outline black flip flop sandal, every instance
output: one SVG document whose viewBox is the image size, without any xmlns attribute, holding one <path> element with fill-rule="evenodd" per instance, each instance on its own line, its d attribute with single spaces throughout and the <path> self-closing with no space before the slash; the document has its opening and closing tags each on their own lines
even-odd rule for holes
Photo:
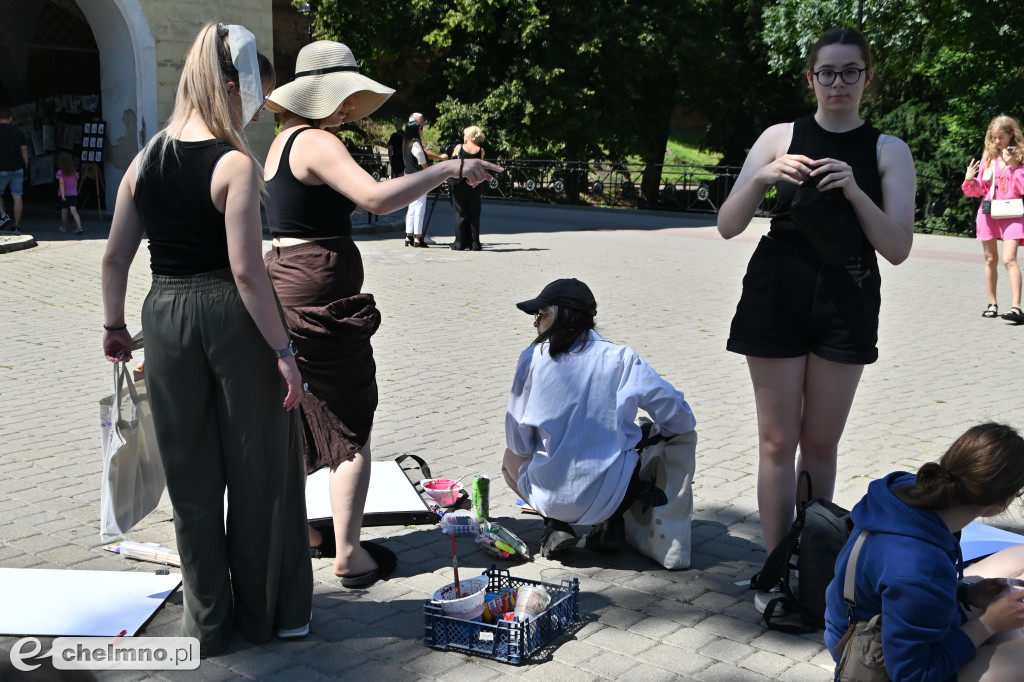
<svg viewBox="0 0 1024 682">
<path fill-rule="evenodd" d="M 998 311 L 998 307 L 995 303 L 990 303 L 982 314 L 982 317 L 987 318 L 995 318 L 999 316 Z"/>
<path fill-rule="evenodd" d="M 363 541 L 359 544 L 368 552 L 378 565 L 376 569 L 360 575 L 341 578 L 342 587 L 352 589 L 360 589 L 367 588 L 381 580 L 387 580 L 393 573 L 397 566 L 397 557 L 392 551 L 381 545 L 370 541 Z"/>
</svg>

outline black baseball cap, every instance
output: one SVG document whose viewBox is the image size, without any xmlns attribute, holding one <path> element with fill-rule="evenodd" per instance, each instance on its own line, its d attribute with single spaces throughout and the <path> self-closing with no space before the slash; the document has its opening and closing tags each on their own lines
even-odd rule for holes
<svg viewBox="0 0 1024 682">
<path fill-rule="evenodd" d="M 517 308 L 529 314 L 533 314 L 541 308 L 551 305 L 562 307 L 587 313 L 591 315 L 596 315 L 596 301 L 593 294 L 588 286 L 580 280 L 573 278 L 556 280 L 547 285 L 537 297 L 516 304 Z"/>
</svg>

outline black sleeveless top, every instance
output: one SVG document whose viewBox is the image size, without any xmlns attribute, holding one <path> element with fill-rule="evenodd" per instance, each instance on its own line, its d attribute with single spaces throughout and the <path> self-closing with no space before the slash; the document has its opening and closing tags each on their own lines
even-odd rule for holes
<svg viewBox="0 0 1024 682">
<path fill-rule="evenodd" d="M 133 199 L 148 238 L 152 273 L 160 275 L 185 276 L 214 271 L 229 266 L 224 214 L 218 211 L 212 200 L 210 184 L 216 163 L 233 147 L 218 139 L 190 142 L 174 140 L 160 165 L 159 151 L 154 148 L 150 157 L 153 163 L 141 163 Z"/>
<path fill-rule="evenodd" d="M 270 230 L 274 237 L 320 238 L 329 237 L 350 236 L 352 231 L 351 215 L 356 203 L 327 185 L 308 185 L 296 179 L 290 168 L 290 154 L 295 138 L 310 127 L 301 127 L 286 142 L 274 177 L 266 183 L 268 194 L 264 205 Z"/>
<path fill-rule="evenodd" d="M 851 165 L 857 185 L 880 207 L 884 208 L 880 177 L 878 171 L 876 147 L 880 132 L 866 123 L 853 130 L 839 133 L 827 131 L 819 125 L 812 115 L 794 121 L 792 139 L 787 153 L 805 155 L 812 159 L 835 158 Z M 777 200 L 770 227 L 769 236 L 784 242 L 810 247 L 809 242 L 796 228 L 789 216 L 789 210 L 797 185 L 787 181 L 776 182 Z M 864 237 L 861 252 L 873 251 L 870 242 Z"/>
<path fill-rule="evenodd" d="M 460 145 L 459 152 L 457 158 L 462 159 L 478 159 L 482 158 L 483 148 L 479 148 L 477 153 L 470 153 L 466 151 L 464 146 Z M 468 180 L 465 178 L 461 178 L 456 184 L 464 184 L 468 185 Z M 482 190 L 483 186 L 482 184 L 477 186 Z"/>
</svg>

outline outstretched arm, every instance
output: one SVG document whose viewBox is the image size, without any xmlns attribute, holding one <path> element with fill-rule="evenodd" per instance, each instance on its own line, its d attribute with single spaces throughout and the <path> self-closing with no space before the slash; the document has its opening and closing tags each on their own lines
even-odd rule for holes
<svg viewBox="0 0 1024 682">
<path fill-rule="evenodd" d="M 379 183 L 355 162 L 342 143 L 331 133 L 317 130 L 305 133 L 294 142 L 291 159 L 292 169 L 296 174 L 311 173 L 367 211 L 377 214 L 389 213 L 402 208 L 439 185 L 446 179 L 458 177 L 461 160 L 444 161 L 419 172 Z M 468 158 L 462 166 L 463 175 L 472 187 L 491 178 L 491 172 L 503 172 L 503 168 L 493 163 Z"/>
</svg>

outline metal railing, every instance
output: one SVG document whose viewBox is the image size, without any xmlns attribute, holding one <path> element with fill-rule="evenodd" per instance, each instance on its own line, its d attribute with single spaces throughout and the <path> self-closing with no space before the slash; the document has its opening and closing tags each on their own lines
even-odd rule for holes
<svg viewBox="0 0 1024 682">
<path fill-rule="evenodd" d="M 729 193 L 740 171 L 738 166 L 673 165 L 663 164 L 652 166 L 652 171 L 658 173 L 657 190 L 648 197 L 643 190 L 646 165 L 641 163 L 506 159 L 497 161 L 506 171 L 497 175 L 485 186 L 483 196 L 489 199 L 503 201 L 607 206 L 704 214 L 716 214 Z M 920 227 L 929 224 L 927 230 L 954 234 L 967 232 L 973 225 L 953 228 L 935 227 L 934 219 L 942 215 L 945 208 L 963 200 L 960 188 L 935 177 L 919 176 L 916 223 Z M 390 170 L 386 156 L 377 153 L 355 155 L 356 161 L 377 179 L 388 178 Z M 776 201 L 773 188 L 762 201 L 756 213 L 760 216 L 772 216 Z M 449 194 L 449 186 L 443 185 L 434 192 Z"/>
<path fill-rule="evenodd" d="M 659 174 L 657 190 L 652 197 L 646 196 L 642 190 L 646 165 L 640 163 L 582 162 L 547 160 L 499 159 L 495 162 L 505 167 L 505 172 L 494 177 L 484 189 L 484 196 L 490 199 L 510 201 L 596 205 L 681 211 L 714 214 L 725 199 L 740 169 L 734 166 L 701 166 L 660 164 L 653 167 Z M 356 161 L 376 178 L 388 177 L 390 171 L 387 160 L 378 154 L 355 154 Z M 771 210 L 770 203 L 763 210 Z"/>
</svg>

